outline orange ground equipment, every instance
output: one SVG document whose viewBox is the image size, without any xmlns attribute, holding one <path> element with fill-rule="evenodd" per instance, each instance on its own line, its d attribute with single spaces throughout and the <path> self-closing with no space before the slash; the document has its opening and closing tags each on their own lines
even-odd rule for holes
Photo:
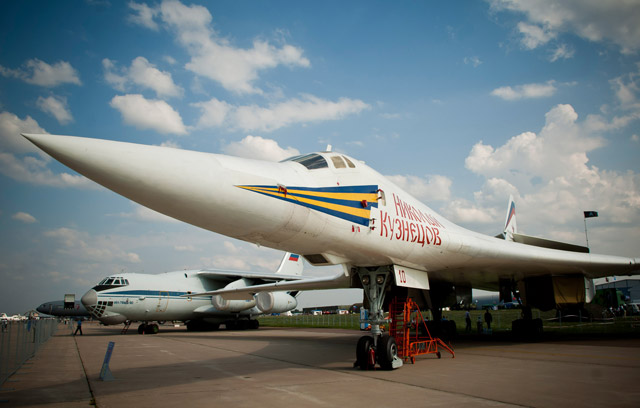
<svg viewBox="0 0 640 408">
<path fill-rule="evenodd" d="M 389 334 L 395 338 L 398 350 L 398 356 L 405 361 L 411 360 L 412 364 L 415 363 L 415 357 L 419 355 L 428 354 L 435 354 L 438 358 L 442 357 L 439 348 L 447 350 L 455 359 L 455 353 L 450 347 L 439 338 L 432 337 L 418 306 L 411 298 L 403 299 L 394 298 L 390 306 L 390 314 L 391 321 Z"/>
</svg>

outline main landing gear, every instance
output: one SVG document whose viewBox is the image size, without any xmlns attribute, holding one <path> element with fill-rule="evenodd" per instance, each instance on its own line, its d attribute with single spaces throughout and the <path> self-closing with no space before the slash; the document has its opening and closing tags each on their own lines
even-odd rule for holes
<svg viewBox="0 0 640 408">
<path fill-rule="evenodd" d="M 365 295 L 369 303 L 369 317 L 368 321 L 371 326 L 371 335 L 361 337 L 357 343 L 356 354 L 356 361 L 353 367 L 358 367 L 362 370 L 366 370 L 373 369 L 377 363 L 382 369 L 389 370 L 399 368 L 404 364 L 398 355 L 398 348 L 394 337 L 386 335 L 382 335 L 380 325 L 385 323 L 383 309 L 385 294 L 385 290 L 387 283 L 391 277 L 391 267 L 386 266 L 374 268 L 358 268 L 357 272 L 361 280 Z"/>
<path fill-rule="evenodd" d="M 141 324 L 140 324 L 137 330 L 138 334 L 157 334 L 159 331 L 159 326 L 156 324 L 149 324 L 143 323 Z"/>
</svg>

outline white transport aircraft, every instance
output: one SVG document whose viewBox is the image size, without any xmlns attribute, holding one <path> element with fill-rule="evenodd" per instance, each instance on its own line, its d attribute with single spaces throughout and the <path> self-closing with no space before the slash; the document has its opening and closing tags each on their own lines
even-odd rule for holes
<svg viewBox="0 0 640 408">
<path fill-rule="evenodd" d="M 262 273 L 203 269 L 199 270 L 187 270 L 153 274 L 125 273 L 106 277 L 81 297 L 81 301 L 88 311 L 105 325 L 125 324 L 127 328 L 132 321 L 142 322 L 138 328 L 138 333 L 155 334 L 160 329 L 153 321 L 186 321 L 187 330 L 217 329 L 223 322 L 227 329 L 258 329 L 259 322 L 251 318 L 266 313 L 281 313 L 297 308 L 296 292 L 263 292 L 244 300 L 226 300 L 216 295 L 193 297 L 192 294 L 226 288 L 235 288 L 272 282 L 298 280 L 302 278 L 303 262 L 299 255 L 286 253 L 276 273 Z"/>
<path fill-rule="evenodd" d="M 590 254 L 586 248 L 517 234 L 514 224 L 507 222 L 503 233 L 496 237 L 483 235 L 455 225 L 362 162 L 341 154 L 328 151 L 294 157 L 278 163 L 237 157 L 121 142 L 66 136 L 24 134 L 26 138 L 62 163 L 102 185 L 136 202 L 169 216 L 214 232 L 268 247 L 299 253 L 313 265 L 343 265 L 343 272 L 334 277 L 255 286 L 250 288 L 230 288 L 212 293 L 231 299 L 249 299 L 258 291 L 321 289 L 341 287 L 363 287 L 372 333 L 360 339 L 356 349 L 357 365 L 364 369 L 372 367 L 371 354 L 385 370 L 401 366 L 394 338 L 381 335 L 380 328 L 389 300 L 395 297 L 410 296 L 422 306 L 429 307 L 439 322 L 440 309 L 471 295 L 471 288 L 499 291 L 505 299 L 516 293 L 524 304 L 525 320 L 514 322 L 514 329 L 533 334 L 541 330 L 541 322 L 531 319 L 530 307 L 537 307 L 545 310 L 563 305 L 579 305 L 589 300 L 593 291 L 592 278 L 604 276 L 632 274 L 640 269 L 636 258 Z"/>
</svg>

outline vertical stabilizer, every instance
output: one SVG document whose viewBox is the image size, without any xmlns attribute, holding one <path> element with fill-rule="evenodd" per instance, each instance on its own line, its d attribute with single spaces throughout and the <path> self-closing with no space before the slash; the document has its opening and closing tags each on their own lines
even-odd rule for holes
<svg viewBox="0 0 640 408">
<path fill-rule="evenodd" d="M 275 274 L 286 275 L 301 275 L 303 271 L 303 261 L 300 255 L 287 252 L 283 258 L 279 267 Z"/>
<path fill-rule="evenodd" d="M 515 203 L 512 195 L 509 196 L 509 201 L 503 234 L 505 240 L 512 241 L 514 240 L 513 235 L 515 233 L 517 233 L 517 228 L 515 208 Z"/>
</svg>

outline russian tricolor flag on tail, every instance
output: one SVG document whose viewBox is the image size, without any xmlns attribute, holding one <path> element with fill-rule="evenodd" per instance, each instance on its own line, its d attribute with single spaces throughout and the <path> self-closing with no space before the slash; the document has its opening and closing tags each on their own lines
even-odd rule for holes
<svg viewBox="0 0 640 408">
<path fill-rule="evenodd" d="M 290 254 L 289 259 L 287 260 L 297 262 L 299 258 L 299 255 L 297 254 Z"/>
</svg>

